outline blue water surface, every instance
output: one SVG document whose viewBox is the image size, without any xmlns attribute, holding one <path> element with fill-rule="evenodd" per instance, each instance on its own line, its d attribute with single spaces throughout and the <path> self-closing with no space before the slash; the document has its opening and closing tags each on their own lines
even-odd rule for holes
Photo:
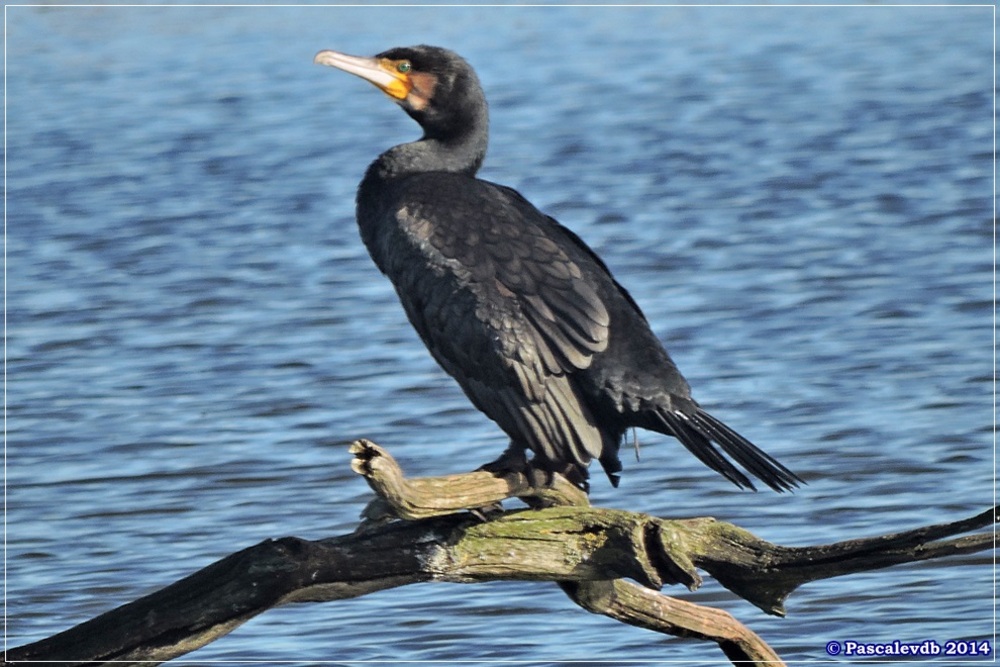
<svg viewBox="0 0 1000 667">
<path fill-rule="evenodd" d="M 232 552 L 273 536 L 319 538 L 350 532 L 371 492 L 349 468 L 348 441 L 364 435 L 388 447 L 414 476 L 470 470 L 498 455 L 505 438 L 432 362 L 357 237 L 352 199 L 364 168 L 382 149 L 419 136 L 416 125 L 369 85 L 310 61 L 322 47 L 369 55 L 395 45 L 430 42 L 456 49 L 476 66 L 491 102 L 492 145 L 482 176 L 515 187 L 594 246 L 642 307 L 706 407 L 798 472 L 809 484 L 794 494 L 742 493 L 702 466 L 671 439 L 640 432 L 641 461 L 629 455 L 620 489 L 595 476 L 593 502 L 671 517 L 713 515 L 785 545 L 819 544 L 963 518 L 993 505 L 992 288 L 993 264 L 992 7 L 66 7 L 20 6 L 6 8 L 7 101 L 6 352 L 6 586 L 8 647 L 36 641 L 167 584 Z M 329 604 L 297 605 L 268 612 L 188 658 L 197 661 L 521 660 L 539 664 L 568 660 L 720 662 L 718 647 L 625 626 L 577 608 L 552 584 L 501 582 L 487 585 L 423 584 Z M 768 617 L 710 581 L 697 593 L 669 592 L 726 610 L 754 629 L 788 661 L 827 659 L 827 641 L 994 639 L 991 553 L 904 566 L 807 585 L 791 597 L 786 619 Z"/>
</svg>

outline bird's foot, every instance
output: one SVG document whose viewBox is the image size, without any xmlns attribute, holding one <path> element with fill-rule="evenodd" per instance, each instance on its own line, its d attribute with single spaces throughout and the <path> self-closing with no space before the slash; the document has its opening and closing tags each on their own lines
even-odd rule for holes
<svg viewBox="0 0 1000 667">
<path fill-rule="evenodd" d="M 556 482 L 556 475 L 560 474 L 587 493 L 589 489 L 585 470 L 571 464 L 561 467 L 548 465 L 536 457 L 528 460 L 525 447 L 512 443 L 497 459 L 482 466 L 476 470 L 489 472 L 498 477 L 502 477 L 513 474 L 523 476 L 531 486 L 539 490 L 553 487 Z"/>
<path fill-rule="evenodd" d="M 511 443 L 511 445 L 495 460 L 481 466 L 476 470 L 489 472 L 499 477 L 509 473 L 520 473 L 530 477 L 530 471 L 532 467 L 527 458 L 525 448 Z"/>
</svg>

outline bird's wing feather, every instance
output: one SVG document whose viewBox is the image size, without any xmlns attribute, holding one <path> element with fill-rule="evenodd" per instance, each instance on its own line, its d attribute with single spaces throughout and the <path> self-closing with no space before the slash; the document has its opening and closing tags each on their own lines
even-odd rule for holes
<svg viewBox="0 0 1000 667">
<path fill-rule="evenodd" d="M 614 277 L 602 258 L 577 235 L 570 229 L 562 226 L 552 217 L 546 216 L 552 226 L 558 227 L 563 236 L 575 250 L 587 258 L 587 261 L 603 273 L 605 278 L 613 284 L 619 294 L 631 307 L 633 314 L 639 317 L 643 322 L 647 322 L 646 318 L 638 304 L 631 295 Z M 505 186 L 496 186 L 507 192 L 508 196 L 521 201 L 523 206 L 534 207 L 520 193 L 513 189 Z"/>
<path fill-rule="evenodd" d="M 588 279 L 587 269 L 549 237 L 558 230 L 549 219 L 502 190 L 485 184 L 478 191 L 476 212 L 463 219 L 440 197 L 408 196 L 396 215 L 404 247 L 395 249 L 396 253 L 419 253 L 420 262 L 400 261 L 386 265 L 410 319 L 438 362 L 458 381 L 472 401 L 511 435 L 529 441 L 524 443 L 553 462 L 568 462 L 583 465 L 601 454 L 605 440 L 571 376 L 574 371 L 587 368 L 595 354 L 607 348 L 610 319 L 606 307 Z M 416 265 L 427 268 L 418 271 L 405 268 Z"/>
<path fill-rule="evenodd" d="M 480 204 L 489 223 L 472 239 L 463 229 L 450 225 L 436 225 L 436 247 L 447 256 L 461 257 L 480 282 L 497 281 L 501 291 L 507 289 L 512 293 L 525 317 L 545 339 L 546 346 L 559 358 L 560 367 L 548 369 L 555 372 L 589 367 L 592 356 L 607 347 L 610 321 L 608 311 L 581 265 L 580 259 L 567 254 L 567 245 L 553 235 L 563 236 L 566 230 L 541 213 L 514 191 L 482 183 Z"/>
</svg>

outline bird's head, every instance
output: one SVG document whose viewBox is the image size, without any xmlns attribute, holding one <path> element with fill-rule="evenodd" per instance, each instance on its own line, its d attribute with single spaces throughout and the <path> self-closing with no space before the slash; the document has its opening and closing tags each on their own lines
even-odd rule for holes
<svg viewBox="0 0 1000 667">
<path fill-rule="evenodd" d="M 337 68 L 365 79 L 376 86 L 397 103 L 421 125 L 427 137 L 446 140 L 457 133 L 462 133 L 486 120 L 486 102 L 481 86 L 473 69 L 462 57 L 444 48 L 422 45 L 411 47 L 397 47 L 370 57 L 353 56 L 330 50 L 320 51 L 314 58 L 315 63 Z"/>
</svg>

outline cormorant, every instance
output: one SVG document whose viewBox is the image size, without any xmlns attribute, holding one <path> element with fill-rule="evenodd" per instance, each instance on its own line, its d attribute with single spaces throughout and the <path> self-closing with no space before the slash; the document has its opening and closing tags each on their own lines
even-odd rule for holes
<svg viewBox="0 0 1000 667">
<path fill-rule="evenodd" d="M 371 82 L 402 107 L 424 130 L 421 139 L 389 148 L 370 165 L 358 189 L 356 213 L 362 239 L 378 268 L 392 281 L 408 317 L 437 362 L 455 378 L 473 404 L 501 427 L 511 439 L 510 460 L 530 449 L 534 466 L 565 474 L 586 490 L 590 460 L 598 459 L 615 487 L 622 467 L 617 452 L 628 428 L 640 427 L 676 437 L 699 460 L 743 489 L 755 486 L 725 455 L 776 491 L 789 490 L 802 482 L 793 472 L 700 407 L 686 382 L 630 294 L 613 278 L 604 262 L 574 233 L 540 211 L 513 189 L 475 177 L 485 157 L 488 139 L 488 113 L 484 94 L 473 68 L 454 51 L 423 45 L 388 50 L 373 57 L 356 57 L 324 49 L 313 62 L 343 70 Z"/>
</svg>

